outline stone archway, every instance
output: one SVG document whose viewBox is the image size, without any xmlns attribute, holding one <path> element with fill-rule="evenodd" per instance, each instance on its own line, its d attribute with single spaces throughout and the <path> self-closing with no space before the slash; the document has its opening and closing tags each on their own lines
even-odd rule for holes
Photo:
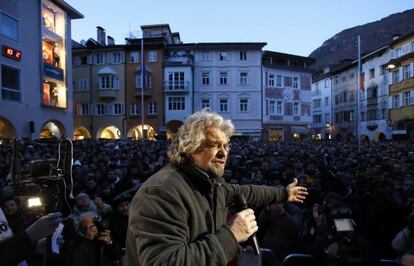
<svg viewBox="0 0 414 266">
<path fill-rule="evenodd" d="M 40 132 L 40 138 L 61 138 L 66 136 L 66 131 L 64 125 L 60 121 L 54 120 L 49 120 L 42 125 Z"/>
<path fill-rule="evenodd" d="M 145 139 L 151 140 L 155 140 L 157 135 L 156 131 L 155 130 L 151 125 L 145 124 L 144 123 L 143 129 L 144 127 L 144 131 L 142 130 L 142 126 L 140 125 L 138 125 L 134 127 L 129 129 L 127 135 L 128 139 L 133 140 L 139 140 L 143 138 L 144 135 Z"/>
<path fill-rule="evenodd" d="M 74 130 L 73 139 L 76 140 L 88 139 L 91 138 L 90 132 L 84 127 L 79 127 Z"/>
<path fill-rule="evenodd" d="M 369 137 L 366 135 L 361 135 L 360 138 L 361 141 L 368 142 L 369 141 Z"/>
<path fill-rule="evenodd" d="M 111 125 L 107 125 L 100 128 L 97 133 L 97 138 L 100 139 L 120 139 L 121 135 L 121 133 L 119 129 L 115 126 Z"/>
<path fill-rule="evenodd" d="M 17 134 L 14 125 L 7 119 L 1 116 L 0 117 L 0 137 L 17 137 Z"/>
<path fill-rule="evenodd" d="M 373 141 L 382 142 L 386 140 L 386 136 L 385 135 L 383 132 L 376 132 L 373 139 L 375 140 Z"/>
<path fill-rule="evenodd" d="M 167 139 L 170 139 L 173 135 L 173 134 L 177 133 L 178 129 L 183 123 L 182 121 L 176 120 L 171 120 L 166 124 L 167 128 Z"/>
</svg>

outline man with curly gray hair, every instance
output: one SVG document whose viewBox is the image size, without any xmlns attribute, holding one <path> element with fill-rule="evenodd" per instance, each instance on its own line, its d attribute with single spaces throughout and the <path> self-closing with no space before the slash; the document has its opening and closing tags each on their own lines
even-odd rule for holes
<svg viewBox="0 0 414 266">
<path fill-rule="evenodd" d="M 233 258 L 237 256 L 240 249 L 239 244 L 245 241 L 258 230 L 257 224 L 253 210 L 248 208 L 239 212 L 227 221 L 228 206 L 234 205 L 236 196 L 242 194 L 253 209 L 273 202 L 282 202 L 286 200 L 296 202 L 303 202 L 307 195 L 306 188 L 296 186 L 297 180 L 283 189 L 265 186 L 227 184 L 222 177 L 230 148 L 229 141 L 234 132 L 234 126 L 230 120 L 225 120 L 219 115 L 205 109 L 191 115 L 180 128 L 173 138 L 171 146 L 168 152 L 170 163 L 147 180 L 135 195 L 131 203 L 127 239 L 126 265 L 225 265 Z"/>
</svg>

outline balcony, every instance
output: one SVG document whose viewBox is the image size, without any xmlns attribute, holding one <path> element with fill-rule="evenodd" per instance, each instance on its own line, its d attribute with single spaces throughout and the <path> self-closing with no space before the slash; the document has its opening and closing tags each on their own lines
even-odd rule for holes
<svg viewBox="0 0 414 266">
<path fill-rule="evenodd" d="M 378 105 L 378 98 L 376 97 L 371 97 L 373 98 L 368 98 L 367 101 L 367 105 L 370 106 L 374 105 Z"/>
<path fill-rule="evenodd" d="M 144 95 L 144 97 L 148 97 L 153 96 L 153 90 L 149 88 L 145 88 L 143 91 Z M 142 97 L 141 96 L 141 88 L 136 88 L 134 91 L 134 96 L 138 98 Z"/>
<path fill-rule="evenodd" d="M 104 89 L 106 90 L 101 89 L 99 90 L 98 91 L 98 96 L 99 98 L 109 100 L 114 99 L 116 98 L 119 91 L 120 90 Z"/>
<path fill-rule="evenodd" d="M 407 89 L 408 88 L 414 87 L 414 78 L 412 77 L 407 79 L 406 79 L 398 83 L 394 84 L 393 83 L 390 87 L 390 94 L 396 94 L 401 92 Z"/>
<path fill-rule="evenodd" d="M 166 81 L 168 82 L 164 82 L 164 92 L 167 93 L 189 93 L 190 83 L 189 81 Z"/>
<path fill-rule="evenodd" d="M 185 56 L 168 56 L 164 57 L 164 65 L 167 66 L 179 66 L 192 65 L 193 63 L 193 61 L 191 57 Z"/>
</svg>

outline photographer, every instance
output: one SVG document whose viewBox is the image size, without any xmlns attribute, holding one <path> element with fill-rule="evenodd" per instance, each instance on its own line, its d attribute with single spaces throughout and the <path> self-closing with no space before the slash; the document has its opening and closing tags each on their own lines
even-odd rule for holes
<svg viewBox="0 0 414 266">
<path fill-rule="evenodd" d="M 409 216 L 406 227 L 405 227 L 399 232 L 397 234 L 392 241 L 392 247 L 398 252 L 400 256 L 402 256 L 409 253 L 413 253 L 414 249 L 414 212 L 412 212 Z"/>
<path fill-rule="evenodd" d="M 90 215 L 86 215 L 81 218 L 79 228 L 80 231 L 78 236 L 68 242 L 64 248 L 63 252 L 65 261 L 67 266 L 96 266 L 119 265 L 120 251 L 116 243 L 112 241 L 111 235 L 106 222 Z"/>
</svg>

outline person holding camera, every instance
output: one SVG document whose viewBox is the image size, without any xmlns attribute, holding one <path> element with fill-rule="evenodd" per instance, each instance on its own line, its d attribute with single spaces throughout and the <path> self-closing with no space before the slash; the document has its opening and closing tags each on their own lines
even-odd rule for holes
<svg viewBox="0 0 414 266">
<path fill-rule="evenodd" d="M 409 216 L 407 220 L 406 226 L 400 231 L 397 234 L 392 241 L 392 246 L 399 254 L 402 265 L 414 265 L 414 210 Z"/>
<path fill-rule="evenodd" d="M 71 240 L 65 247 L 63 252 L 66 265 L 71 266 L 96 266 L 119 265 L 120 251 L 116 243 L 112 241 L 111 235 L 106 222 L 95 216 L 90 215 L 84 215 L 81 219 L 79 227 L 79 234 L 76 238 Z"/>
</svg>

